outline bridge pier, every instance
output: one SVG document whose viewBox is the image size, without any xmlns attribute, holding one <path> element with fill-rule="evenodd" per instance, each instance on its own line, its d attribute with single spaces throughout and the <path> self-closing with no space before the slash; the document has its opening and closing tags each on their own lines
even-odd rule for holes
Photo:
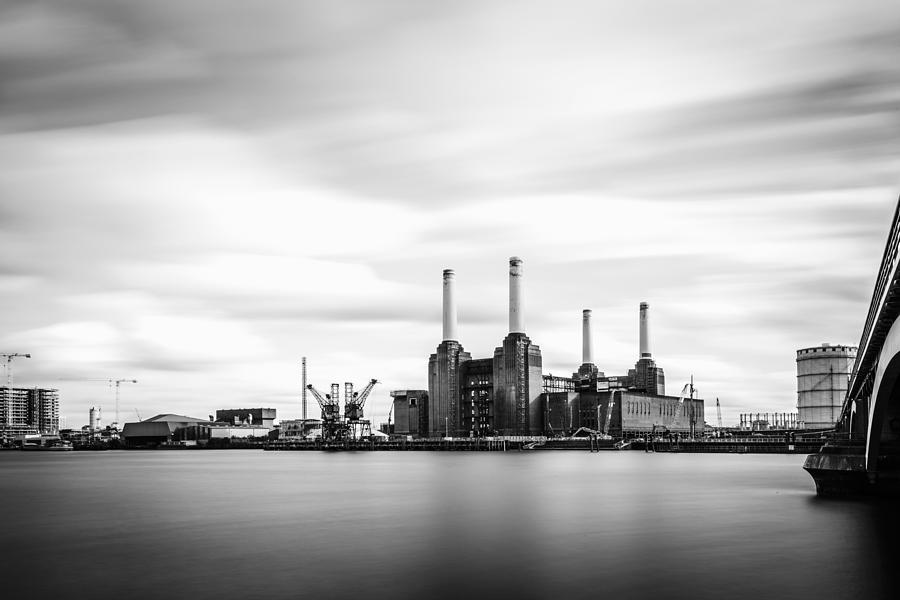
<svg viewBox="0 0 900 600">
<path fill-rule="evenodd" d="M 900 491 L 900 324 L 900 211 L 899 200 L 892 221 L 844 403 L 832 439 L 815 454 L 808 456 L 803 468 L 814 478 L 818 494 L 823 496 L 872 495 L 898 495 Z"/>
<path fill-rule="evenodd" d="M 874 492 L 865 467 L 865 454 L 841 454 L 819 453 L 808 456 L 803 467 L 814 479 L 818 496 L 835 497 L 868 495 Z"/>
<path fill-rule="evenodd" d="M 864 447 L 843 447 L 828 445 L 824 446 L 817 454 L 808 455 L 803 467 L 813 478 L 818 496 L 833 497 L 883 496 L 900 497 L 900 463 L 895 456 L 880 456 L 876 462 L 877 467 L 875 471 L 868 470 Z"/>
</svg>

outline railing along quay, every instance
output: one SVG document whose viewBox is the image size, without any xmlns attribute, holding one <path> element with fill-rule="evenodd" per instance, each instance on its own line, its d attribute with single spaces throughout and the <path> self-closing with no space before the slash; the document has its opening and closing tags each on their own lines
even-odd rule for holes
<svg viewBox="0 0 900 600">
<path fill-rule="evenodd" d="M 787 441 L 782 437 L 756 437 L 752 438 L 716 438 L 697 440 L 632 440 L 632 449 L 638 450 L 662 452 L 708 453 L 766 453 L 789 454 L 807 454 L 818 451 L 826 441 L 820 439 Z"/>
<path fill-rule="evenodd" d="M 716 438 L 689 440 L 671 440 L 667 439 L 647 440 L 639 438 L 631 439 L 626 445 L 612 440 L 590 440 L 586 438 L 552 438 L 538 442 L 525 439 L 511 440 L 473 438 L 394 440 L 352 440 L 327 442 L 319 440 L 288 441 L 280 440 L 272 442 L 266 446 L 265 450 L 312 451 L 465 451 L 574 450 L 595 452 L 599 450 L 633 450 L 667 452 L 710 453 L 794 453 L 801 454 L 819 451 L 825 441 L 821 439 L 786 441 L 784 437 L 750 437 L 746 438 Z"/>
<path fill-rule="evenodd" d="M 410 440 L 376 440 L 315 441 L 280 441 L 273 442 L 266 446 L 265 450 L 341 451 L 504 451 L 521 450 L 528 442 L 520 440 L 488 440 L 476 438 L 446 439 L 425 439 Z"/>
</svg>

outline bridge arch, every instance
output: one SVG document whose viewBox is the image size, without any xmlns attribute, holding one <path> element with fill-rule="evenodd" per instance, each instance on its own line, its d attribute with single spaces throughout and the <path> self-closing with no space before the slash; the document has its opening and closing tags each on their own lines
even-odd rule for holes
<svg viewBox="0 0 900 600">
<path fill-rule="evenodd" d="M 885 338 L 878 360 L 870 404 L 866 448 L 866 470 L 870 473 L 878 472 L 878 455 L 887 454 L 900 454 L 900 318 L 894 322 Z"/>
</svg>

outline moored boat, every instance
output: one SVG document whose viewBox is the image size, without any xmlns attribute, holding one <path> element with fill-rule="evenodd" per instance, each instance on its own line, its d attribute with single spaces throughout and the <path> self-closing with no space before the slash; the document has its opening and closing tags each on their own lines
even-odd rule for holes
<svg viewBox="0 0 900 600">
<path fill-rule="evenodd" d="M 61 439 L 55 436 L 38 436 L 34 437 L 26 436 L 22 441 L 21 449 L 25 451 L 72 451 L 74 448 L 72 442 Z"/>
</svg>

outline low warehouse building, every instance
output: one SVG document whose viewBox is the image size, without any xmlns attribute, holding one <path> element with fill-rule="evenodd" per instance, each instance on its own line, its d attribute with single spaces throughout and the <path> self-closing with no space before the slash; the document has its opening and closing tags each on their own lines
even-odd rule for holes
<svg viewBox="0 0 900 600">
<path fill-rule="evenodd" d="M 242 408 L 238 409 L 221 409 L 216 411 L 216 422 L 238 425 L 250 425 L 272 429 L 276 418 L 276 409 L 270 408 Z"/>
<path fill-rule="evenodd" d="M 392 408 L 394 419 L 393 433 L 400 435 L 412 435 L 417 436 L 427 434 L 428 428 L 428 394 L 426 390 L 394 390 L 389 393 L 393 399 Z"/>
<path fill-rule="evenodd" d="M 204 445 L 212 439 L 233 439 L 264 438 L 268 436 L 270 431 L 269 427 L 246 425 L 233 425 L 173 414 L 161 414 L 140 422 L 126 423 L 121 436 L 126 445 L 133 447 L 153 447 L 163 445 Z"/>
<path fill-rule="evenodd" d="M 126 444 L 130 446 L 152 446 L 168 444 L 176 441 L 197 440 L 198 426 L 203 425 L 207 426 L 211 425 L 210 421 L 176 414 L 161 414 L 139 422 L 130 422 L 125 424 L 121 436 Z"/>
<path fill-rule="evenodd" d="M 258 437 L 265 438 L 269 435 L 270 429 L 264 427 L 242 426 L 222 426 L 216 423 L 212 424 L 206 424 L 210 425 L 208 433 L 208 439 L 242 439 Z"/>
</svg>

